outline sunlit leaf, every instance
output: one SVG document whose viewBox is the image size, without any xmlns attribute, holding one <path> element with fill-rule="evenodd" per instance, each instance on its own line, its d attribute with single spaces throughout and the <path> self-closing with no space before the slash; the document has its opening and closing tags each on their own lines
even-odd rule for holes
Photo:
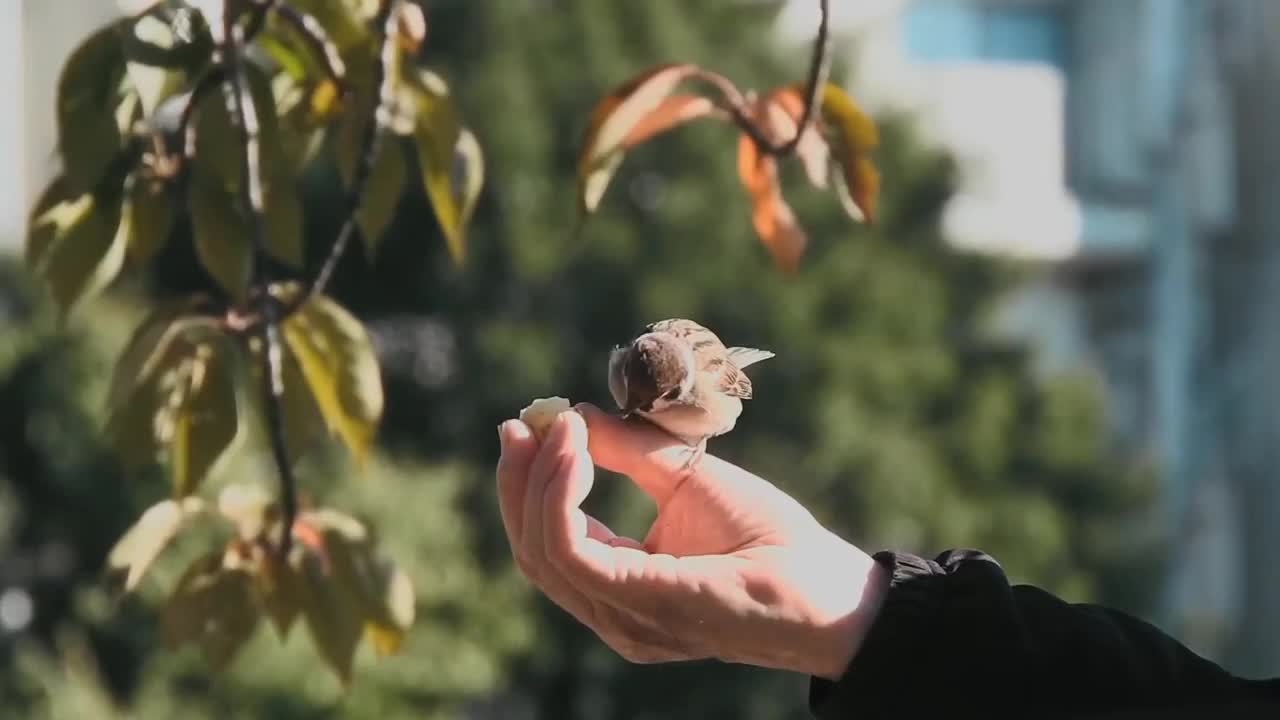
<svg viewBox="0 0 1280 720">
<path fill-rule="evenodd" d="M 481 145 L 471 130 L 462 128 L 455 149 L 455 161 L 453 169 L 453 182 L 454 192 L 462 197 L 461 219 L 462 227 L 467 228 L 473 215 L 485 182 L 485 162 Z"/>
<path fill-rule="evenodd" d="M 237 300 L 243 300 L 247 294 L 252 268 L 252 248 L 246 220 L 239 215 L 235 196 L 207 173 L 197 171 L 191 185 L 189 196 L 193 241 L 201 264 L 219 286 Z"/>
<path fill-rule="evenodd" d="M 285 321 L 284 330 L 286 342 L 330 430 L 341 437 L 357 458 L 363 460 L 375 435 L 383 408 L 384 398 L 379 364 L 366 330 L 360 321 L 331 299 L 319 295 L 310 299 Z"/>
<path fill-rule="evenodd" d="M 219 494 L 217 505 L 218 512 L 236 526 L 237 532 L 241 539 L 248 541 L 259 537 L 269 521 L 274 500 L 260 485 L 237 484 L 226 485 Z"/>
<path fill-rule="evenodd" d="M 113 114 L 116 107 L 116 92 L 125 71 L 125 58 L 116 24 L 112 24 L 95 31 L 75 49 L 64 65 L 58 79 L 57 100 L 58 145 L 62 156 L 64 173 L 69 192 L 77 195 L 88 192 L 99 185 L 121 145 L 121 135 Z"/>
<path fill-rule="evenodd" d="M 192 346 L 190 353 L 177 368 L 177 386 L 170 398 L 170 411 L 172 415 L 171 462 L 175 492 L 181 498 L 194 492 L 204 478 L 211 474 L 233 445 L 240 431 L 235 383 L 234 348 L 228 340 L 210 339 Z"/>
<path fill-rule="evenodd" d="M 168 646 L 173 649 L 186 644 L 195 644 L 201 648 L 207 661 L 217 670 L 226 667 L 253 633 L 259 620 L 259 613 L 253 593 L 253 579 L 245 569 L 224 567 L 222 552 L 214 552 L 198 558 L 181 577 L 167 602 L 162 618 L 163 635 Z"/>
<path fill-rule="evenodd" d="M 297 9 L 310 15 L 325 29 L 331 39 L 341 51 L 351 49 L 367 41 L 370 34 L 366 23 L 370 18 L 365 14 L 360 12 L 359 4 L 348 0 L 291 0 L 291 4 Z"/>
<path fill-rule="evenodd" d="M 781 143 L 794 137 L 805 108 L 804 87 L 798 85 L 776 89 L 761 99 L 766 123 L 774 138 Z M 822 118 L 820 112 L 815 112 L 808 127 L 796 147 L 795 151 L 803 166 L 808 179 L 815 188 L 825 189 L 828 185 L 828 177 L 830 173 L 830 149 L 821 129 Z"/>
<path fill-rule="evenodd" d="M 623 141 L 622 148 L 627 149 L 647 141 L 656 136 L 692 121 L 717 115 L 719 111 L 712 100 L 703 96 L 687 94 L 675 94 L 665 98 L 650 112 L 634 125 Z"/>
<path fill-rule="evenodd" d="M 664 107 L 664 100 L 674 92 L 682 81 L 704 72 L 697 65 L 680 63 L 659 65 L 640 74 L 613 90 L 594 107 L 581 147 L 578 160 L 578 196 L 580 211 L 585 214 L 595 211 L 609 183 L 622 161 L 627 139 L 646 118 L 658 111 L 670 117 L 670 105 Z"/>
<path fill-rule="evenodd" d="M 466 230 L 468 198 L 473 206 L 479 189 L 473 185 L 478 180 L 482 183 L 482 159 L 475 151 L 479 148 L 472 135 L 464 152 L 459 152 L 463 130 L 447 86 L 435 75 L 424 72 L 418 74 L 414 84 L 416 107 L 414 133 L 423 183 L 455 263 L 463 264 L 466 254 Z M 462 162 L 463 184 L 454 181 L 455 163 Z"/>
<path fill-rule="evenodd" d="M 395 136 L 388 134 L 381 139 L 365 189 L 357 220 L 369 258 L 375 257 L 381 238 L 393 217 L 404 190 L 407 174 L 402 149 Z M 345 188 L 350 189 L 354 181 L 357 164 L 364 161 L 361 155 L 368 112 L 349 112 L 343 116 L 337 141 L 337 156 L 338 166 Z"/>
<path fill-rule="evenodd" d="M 397 38 L 402 49 L 406 52 L 413 53 L 418 51 L 425 40 L 427 32 L 427 25 L 424 15 L 420 6 L 412 2 L 402 2 L 397 9 L 396 28 Z"/>
<path fill-rule="evenodd" d="M 48 287 L 63 316 L 68 315 L 82 301 L 98 293 L 118 275 L 125 259 L 127 240 L 117 232 L 120 219 L 119 208 L 105 203 L 97 196 L 90 194 L 70 195 L 68 182 L 55 181 L 41 198 L 30 222 L 26 247 L 27 263 Z"/>
<path fill-rule="evenodd" d="M 754 141 L 744 133 L 739 140 L 738 166 L 740 178 L 749 195 L 752 205 L 752 222 L 759 238 L 772 255 L 777 266 L 786 272 L 796 272 L 808 242 L 807 236 L 782 194 L 779 182 L 776 161 L 773 157 L 760 153 Z"/>
<path fill-rule="evenodd" d="M 162 249 L 169 236 L 176 218 L 173 201 L 163 184 L 150 182 L 133 175 L 126 182 L 126 195 L 123 206 L 119 232 L 124 233 L 129 259 L 138 266 L 147 263 Z"/>
<path fill-rule="evenodd" d="M 108 555 L 108 566 L 113 570 L 125 571 L 127 575 L 123 586 L 126 592 L 134 590 L 155 560 L 187 523 L 204 511 L 203 502 L 198 498 L 191 497 L 180 501 L 167 499 L 148 508 L 137 521 L 117 542 Z"/>
<path fill-rule="evenodd" d="M 831 135 L 832 157 L 839 166 L 841 173 L 837 187 L 845 208 L 854 219 L 871 223 L 875 221 L 881 179 L 879 173 L 869 155 L 879 142 L 878 130 L 874 122 L 838 84 L 828 83 L 822 97 L 822 115 Z"/>
</svg>

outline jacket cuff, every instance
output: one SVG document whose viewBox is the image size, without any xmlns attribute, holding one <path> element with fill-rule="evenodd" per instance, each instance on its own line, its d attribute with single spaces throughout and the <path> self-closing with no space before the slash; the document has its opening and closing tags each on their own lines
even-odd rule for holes
<svg viewBox="0 0 1280 720">
<path fill-rule="evenodd" d="M 879 708 L 866 707 L 873 698 L 893 697 L 898 689 L 909 691 L 910 665 L 928 653 L 926 640 L 931 636 L 931 627 L 938 619 L 943 600 L 946 570 L 936 562 L 910 554 L 880 551 L 872 558 L 889 572 L 890 580 L 882 605 L 860 648 L 842 676 L 836 681 L 815 677 L 811 678 L 808 701 L 811 712 L 818 718 L 846 717 L 848 707 L 861 707 L 873 717 Z"/>
</svg>

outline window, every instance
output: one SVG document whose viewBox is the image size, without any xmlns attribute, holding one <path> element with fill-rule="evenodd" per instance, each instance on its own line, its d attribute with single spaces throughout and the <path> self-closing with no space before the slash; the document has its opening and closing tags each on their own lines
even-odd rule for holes
<svg viewBox="0 0 1280 720">
<path fill-rule="evenodd" d="M 904 30 L 907 52 L 913 59 L 921 61 L 968 61 L 981 60 L 1043 63 L 1064 69 L 1066 60 L 1066 40 L 1060 14 L 1052 4 L 1013 4 L 986 2 L 979 0 L 913 0 L 905 14 Z"/>
</svg>

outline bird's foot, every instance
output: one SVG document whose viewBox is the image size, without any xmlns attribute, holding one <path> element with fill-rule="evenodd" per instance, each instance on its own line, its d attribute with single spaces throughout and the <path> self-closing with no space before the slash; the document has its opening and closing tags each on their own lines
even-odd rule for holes
<svg viewBox="0 0 1280 720">
<path fill-rule="evenodd" d="M 691 471 L 694 467 L 705 455 L 708 440 L 704 439 L 695 444 L 688 446 L 683 463 L 679 469 L 683 472 Z"/>
</svg>

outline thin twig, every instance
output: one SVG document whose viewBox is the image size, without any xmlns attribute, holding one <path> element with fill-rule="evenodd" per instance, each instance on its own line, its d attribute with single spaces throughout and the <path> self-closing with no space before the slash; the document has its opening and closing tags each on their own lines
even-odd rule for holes
<svg viewBox="0 0 1280 720">
<path fill-rule="evenodd" d="M 281 557 L 286 557 L 291 545 L 293 523 L 297 513 L 297 497 L 296 486 L 288 456 L 283 418 L 283 352 L 280 334 L 280 309 L 267 290 L 270 282 L 267 266 L 267 242 L 264 217 L 265 209 L 262 182 L 259 122 L 253 97 L 249 89 L 241 51 L 244 39 L 243 30 L 235 21 L 235 13 L 225 13 L 224 48 L 221 55 L 225 79 L 223 83 L 229 114 L 238 131 L 244 154 L 241 170 L 240 195 L 242 209 L 248 213 L 253 251 L 252 283 L 256 291 L 263 320 L 259 330 L 263 346 L 263 384 L 266 420 L 274 458 L 281 480 L 281 505 L 283 530 L 278 548 Z"/>
<path fill-rule="evenodd" d="M 379 92 L 371 118 L 364 128 L 361 148 L 351 186 L 348 191 L 345 204 L 346 217 L 328 254 L 310 287 L 285 309 L 286 313 L 291 312 L 314 296 L 324 292 L 345 250 L 357 228 L 357 213 L 361 206 L 386 127 L 390 124 L 390 109 L 393 102 L 396 78 L 388 69 L 393 65 L 394 53 L 398 52 L 396 41 L 396 16 L 400 0 L 382 0 L 374 23 L 382 29 L 382 44 L 378 60 L 374 63 L 373 78 Z"/>
<path fill-rule="evenodd" d="M 760 128 L 750 116 L 746 101 L 731 83 L 718 81 L 715 77 L 708 77 L 725 95 L 727 101 L 723 106 L 731 115 L 736 125 L 755 142 L 761 153 L 778 157 L 791 155 L 813 122 L 829 76 L 831 59 L 829 25 L 829 0 L 819 0 L 820 18 L 806 84 L 804 109 L 793 136 L 780 144 L 770 137 L 768 133 Z"/>
<path fill-rule="evenodd" d="M 278 17 L 300 34 L 312 53 L 319 57 L 330 80 L 341 89 L 345 87 L 346 75 L 345 64 L 336 45 L 332 42 L 323 26 L 312 16 L 287 3 L 279 2 L 273 6 Z"/>
</svg>

